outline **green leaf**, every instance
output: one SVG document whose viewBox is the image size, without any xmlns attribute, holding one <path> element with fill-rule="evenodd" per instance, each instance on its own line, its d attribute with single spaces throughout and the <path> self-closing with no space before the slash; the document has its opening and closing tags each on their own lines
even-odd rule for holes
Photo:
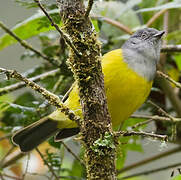
<svg viewBox="0 0 181 180">
<path fill-rule="evenodd" d="M 171 180 L 181 180 L 181 175 L 178 175 Z"/>
<path fill-rule="evenodd" d="M 55 30 L 55 29 L 47 18 L 42 12 L 38 12 L 38 13 L 30 17 L 24 21 L 16 25 L 12 30 L 17 36 L 23 40 L 30 38 L 44 32 L 47 32 L 51 30 Z M 17 42 L 13 37 L 8 34 L 4 34 L 4 35 L 0 37 L 0 50 L 1 50 Z M 59 14 L 59 10 L 57 9 L 56 9 L 48 12 L 49 16 L 50 14 L 55 23 L 59 26 L 63 25 L 62 24 Z M 92 22 L 97 33 L 99 31 L 98 24 L 96 20 L 92 20 Z"/>
<path fill-rule="evenodd" d="M 91 20 L 92 23 L 97 33 L 98 31 L 99 33 L 99 28 L 98 21 L 96 20 Z"/>
<path fill-rule="evenodd" d="M 181 54 L 176 54 L 178 55 L 174 55 L 174 58 L 176 63 L 179 70 L 181 71 Z"/>
<path fill-rule="evenodd" d="M 170 2 L 162 5 L 150 8 L 144 8 L 137 11 L 138 12 L 143 12 L 156 11 L 164 9 L 168 9 L 181 8 L 181 0 L 175 0 L 174 2 Z"/>
<path fill-rule="evenodd" d="M 38 13 L 32 16 L 26 20 L 16 25 L 12 30 L 17 36 L 23 40 L 24 40 L 37 35 L 43 32 L 48 32 L 46 31 L 54 30 L 55 28 L 51 26 L 51 24 L 45 15 L 41 12 Z M 6 34 L 0 37 L 0 50 L 1 50 L 17 42 L 13 37 L 8 34 Z M 57 23 L 60 27 L 61 23 L 59 16 L 58 9 L 56 9 L 48 12 L 56 23 Z"/>
<path fill-rule="evenodd" d="M 79 161 L 75 159 L 72 165 L 71 171 L 69 175 L 71 176 L 82 177 L 83 173 L 83 168 Z"/>
</svg>

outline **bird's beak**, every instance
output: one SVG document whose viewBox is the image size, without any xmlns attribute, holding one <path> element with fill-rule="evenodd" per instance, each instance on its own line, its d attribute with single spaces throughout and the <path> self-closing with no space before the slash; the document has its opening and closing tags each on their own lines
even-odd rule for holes
<svg viewBox="0 0 181 180">
<path fill-rule="evenodd" d="M 158 33 L 153 36 L 156 37 L 160 39 L 163 35 L 165 32 L 166 31 L 159 31 Z"/>
</svg>

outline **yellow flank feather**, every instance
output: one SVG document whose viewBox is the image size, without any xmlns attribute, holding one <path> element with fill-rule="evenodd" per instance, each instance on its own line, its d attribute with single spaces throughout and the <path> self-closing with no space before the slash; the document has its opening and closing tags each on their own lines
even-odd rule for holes
<svg viewBox="0 0 181 180">
<path fill-rule="evenodd" d="M 131 114 L 139 108 L 146 99 L 150 92 L 152 85 L 152 81 L 149 81 L 139 75 L 130 68 L 123 60 L 122 49 L 118 49 L 110 52 L 106 54 L 102 57 L 102 67 L 104 75 L 104 80 L 107 99 L 108 104 L 108 108 L 111 116 L 113 127 L 117 127 L 122 121 L 127 119 Z M 78 89 L 77 84 L 71 92 L 68 99 L 66 100 L 65 105 L 69 107 L 77 115 L 82 116 L 81 106 L 80 106 L 78 93 Z M 49 117 L 54 120 L 60 121 L 59 128 L 70 128 L 77 127 L 76 123 L 66 118 L 64 114 L 57 110 L 57 111 L 53 112 Z"/>
</svg>

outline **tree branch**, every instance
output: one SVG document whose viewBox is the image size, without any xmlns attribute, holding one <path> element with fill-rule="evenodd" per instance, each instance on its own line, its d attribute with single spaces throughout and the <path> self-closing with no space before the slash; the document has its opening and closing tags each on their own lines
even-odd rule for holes
<svg viewBox="0 0 181 180">
<path fill-rule="evenodd" d="M 161 116 L 155 115 L 152 116 L 148 115 L 132 115 L 131 118 L 136 118 L 147 119 L 151 119 L 161 121 L 167 121 L 171 122 L 172 120 L 168 117 Z M 176 118 L 174 117 L 176 122 L 177 122 L 181 121 L 181 118 Z"/>
<path fill-rule="evenodd" d="M 162 153 L 156 155 L 143 160 L 132 164 L 122 168 L 123 169 L 118 170 L 118 174 L 131 170 L 138 167 L 149 163 L 162 158 L 170 155 L 181 151 L 181 147 L 179 147 L 181 146 L 177 147 Z"/>
<path fill-rule="evenodd" d="M 5 25 L 4 23 L 0 22 L 0 27 L 7 33 L 15 39 L 26 49 L 28 49 L 35 53 L 37 55 L 48 61 L 50 63 L 56 66 L 60 66 L 60 63 L 52 58 L 49 57 L 43 54 L 39 51 L 35 49 L 29 44 L 24 40 L 23 40 L 20 38 L 14 33 L 6 26 Z"/>
<path fill-rule="evenodd" d="M 92 29 L 92 25 L 88 17 L 85 22 L 85 8 L 82 0 L 57 0 L 59 5 L 63 23 L 64 30 L 71 38 L 78 51 L 83 55 L 80 57 L 75 56 L 74 52 L 70 49 L 70 54 L 68 62 L 74 74 L 74 76 L 79 88 L 80 103 L 82 107 L 82 109 L 84 120 L 80 122 L 81 139 L 85 148 L 85 158 L 87 173 L 87 179 L 91 180 L 100 179 L 104 179 L 115 180 L 116 178 L 115 160 L 116 156 L 115 146 L 110 146 L 111 143 L 114 144 L 114 141 L 111 141 L 109 145 L 103 147 L 96 143 L 99 139 L 103 140 L 107 138 L 107 134 L 113 139 L 113 133 L 111 125 L 111 121 L 107 106 L 107 105 L 104 87 L 104 81 L 101 66 L 100 53 L 101 55 L 101 49 L 99 41 L 97 40 L 97 36 L 96 31 Z"/>
<path fill-rule="evenodd" d="M 60 101 L 59 97 L 54 94 L 43 88 L 37 84 L 31 81 L 25 77 L 24 78 L 21 74 L 14 70 L 9 70 L 2 68 L 0 68 L 0 73 L 2 73 L 6 74 L 7 78 L 14 78 L 18 80 L 23 81 L 26 85 L 30 87 L 35 91 L 39 93 L 46 99 L 50 102 L 49 103 L 57 107 L 62 112 L 71 120 L 76 121 L 78 124 L 80 119 L 80 118 L 75 115 L 73 111 L 72 111 L 68 108 Z"/>
<path fill-rule="evenodd" d="M 0 96 L 2 96 L 3 95 L 11 92 L 21 88 L 24 87 L 25 87 L 26 84 L 23 82 L 18 82 L 20 83 L 16 83 L 2 88 L 0 88 Z M 56 70 L 52 70 L 48 72 L 46 72 L 44 73 L 28 79 L 29 80 L 35 82 L 42 80 L 50 76 L 54 76 L 60 72 L 60 69 L 54 69 Z"/>
<path fill-rule="evenodd" d="M 4 162 L 1 167 L 1 168 L 5 168 L 13 164 L 18 160 L 27 155 L 27 154 L 19 152 L 21 151 L 16 151 L 17 153 L 17 154 L 5 161 Z"/>
<path fill-rule="evenodd" d="M 49 164 L 46 160 L 43 155 L 39 150 L 37 147 L 36 150 L 42 159 L 44 163 L 48 168 L 52 174 L 55 178 L 57 180 L 59 180 L 59 178 L 54 171 L 54 170 L 50 164 L 49 166 Z"/>
<path fill-rule="evenodd" d="M 147 27 L 150 27 L 161 15 L 165 13 L 168 9 L 163 9 L 161 10 L 155 14 L 154 14 L 152 18 L 150 18 L 146 24 Z"/>
<path fill-rule="evenodd" d="M 69 148 L 62 140 L 61 143 L 73 157 L 79 162 L 80 162 L 80 163 L 84 168 L 85 166 L 85 165 L 83 161 Z"/>
<path fill-rule="evenodd" d="M 148 103 L 157 108 L 159 112 L 166 116 L 166 117 L 171 118 L 169 119 L 173 122 L 177 121 L 177 119 L 175 120 L 176 119 L 172 116 L 159 106 L 153 102 L 149 100 Z"/>
<path fill-rule="evenodd" d="M 178 45 L 163 45 L 161 51 L 162 52 L 181 52 L 181 45 L 180 44 Z"/>
<path fill-rule="evenodd" d="M 88 4 L 85 14 L 85 19 L 87 19 L 89 15 L 93 5 L 94 1 L 95 0 L 89 0 L 88 3 Z"/>
<path fill-rule="evenodd" d="M 51 23 L 51 25 L 55 27 L 55 28 L 63 38 L 67 44 L 71 47 L 75 54 L 79 57 L 82 55 L 75 47 L 73 43 L 69 37 L 63 32 L 53 20 L 49 15 L 47 11 L 45 9 L 41 4 L 39 0 L 34 0 L 35 4 L 36 2 L 37 4 L 47 17 Z"/>
<path fill-rule="evenodd" d="M 8 151 L 3 157 L 0 161 L 0 168 L 2 168 L 2 166 L 5 160 L 10 153 L 12 153 L 12 152 L 14 149 L 15 148 L 13 144 L 10 149 Z"/>
<path fill-rule="evenodd" d="M 166 166 L 159 168 L 150 170 L 141 172 L 140 173 L 136 173 L 128 176 L 122 177 L 120 180 L 126 179 L 139 176 L 144 175 L 152 174 L 157 172 L 172 168 L 176 167 L 181 165 L 181 163 L 176 163 L 168 166 Z"/>
<path fill-rule="evenodd" d="M 133 33 L 131 29 L 123 24 L 122 24 L 119 22 L 115 20 L 111 19 L 107 17 L 101 16 L 91 16 L 92 19 L 98 19 L 102 21 L 104 21 L 109 24 L 123 31 L 128 34 L 132 35 Z"/>
<path fill-rule="evenodd" d="M 177 87 L 181 89 L 181 83 L 177 82 L 170 77 L 164 73 L 160 71 L 157 71 L 157 74 L 162 77 L 164 78 L 175 85 Z"/>
<path fill-rule="evenodd" d="M 178 115 L 179 116 L 181 117 L 181 103 L 180 99 L 176 93 L 175 92 L 171 85 L 164 77 L 160 77 L 159 82 L 160 82 L 160 86 L 169 99 L 172 104 L 173 107 Z M 162 70 L 163 72 L 163 69 Z"/>
<path fill-rule="evenodd" d="M 147 132 L 135 131 L 121 131 L 113 133 L 115 134 L 115 137 L 124 136 L 135 136 L 150 137 L 155 139 L 159 139 L 163 141 L 168 141 L 168 139 L 167 135 L 163 135 L 155 134 Z"/>
</svg>

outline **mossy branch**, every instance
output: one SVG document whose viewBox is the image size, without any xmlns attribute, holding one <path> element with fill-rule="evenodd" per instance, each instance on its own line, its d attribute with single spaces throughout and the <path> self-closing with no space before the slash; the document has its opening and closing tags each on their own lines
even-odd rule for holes
<svg viewBox="0 0 181 180">
<path fill-rule="evenodd" d="M 49 15 L 47 11 L 45 9 L 41 4 L 39 0 L 34 0 L 43 12 L 47 17 L 51 23 L 51 25 L 55 27 L 55 28 L 63 38 L 65 41 L 78 57 L 80 57 L 82 55 L 76 48 L 71 40 L 58 26 Z"/>
<path fill-rule="evenodd" d="M 93 30 L 92 25 L 89 18 L 85 18 L 86 10 L 82 0 L 57 0 L 59 6 L 62 19 L 63 23 L 63 30 L 71 39 L 76 49 L 83 55 L 78 57 L 71 48 L 68 62 L 70 67 L 74 74 L 77 83 L 79 88 L 80 104 L 82 105 L 82 109 L 84 120 L 80 122 L 81 139 L 85 148 L 85 158 L 87 173 L 87 179 L 90 180 L 101 179 L 108 180 L 115 180 L 116 178 L 115 162 L 116 156 L 116 152 L 115 148 L 111 148 L 104 143 L 107 137 L 106 135 L 108 132 L 110 139 L 113 137 L 113 134 L 111 126 L 111 121 L 107 106 L 106 98 L 105 94 L 104 85 L 103 73 L 102 73 L 100 56 L 101 52 L 101 47 L 96 34 L 95 30 Z M 88 8 L 87 15 L 88 13 L 91 8 Z M 103 142 L 104 146 L 100 146 L 103 144 L 100 142 Z M 90 0 L 89 3 L 93 3 Z"/>
<path fill-rule="evenodd" d="M 46 99 L 47 99 L 50 104 L 56 106 L 62 112 L 70 119 L 73 121 L 79 122 L 80 118 L 75 115 L 73 111 L 72 111 L 62 103 L 58 96 L 50 92 L 44 88 L 35 83 L 36 82 L 31 81 L 27 78 L 23 76 L 15 70 L 9 70 L 2 68 L 0 68 L 0 73 L 4 73 L 7 77 L 8 79 L 10 78 L 14 78 L 23 82 L 28 86 L 34 90 L 35 91 L 39 93 Z"/>
<path fill-rule="evenodd" d="M 25 87 L 27 85 L 23 82 L 17 82 L 19 83 L 15 83 L 5 87 L 1 88 L 0 89 L 0 96 L 1 96 L 8 93 L 12 92 L 21 88 Z M 60 69 L 54 69 L 56 70 L 52 70 L 48 72 L 46 72 L 44 73 L 28 79 L 31 81 L 36 82 L 44 79 L 50 76 L 54 76 L 60 72 Z"/>
<path fill-rule="evenodd" d="M 93 5 L 94 1 L 95 0 L 89 0 L 88 3 L 88 4 L 85 14 L 85 19 L 87 19 L 88 18 Z"/>
</svg>

